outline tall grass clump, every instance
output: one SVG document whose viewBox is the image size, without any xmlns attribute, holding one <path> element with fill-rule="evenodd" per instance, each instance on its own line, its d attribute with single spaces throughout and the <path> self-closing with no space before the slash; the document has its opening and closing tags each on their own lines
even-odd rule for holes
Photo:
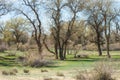
<svg viewBox="0 0 120 80">
<path fill-rule="evenodd" d="M 38 54 L 35 54 L 35 53 L 28 53 L 24 56 L 23 60 L 21 60 L 21 61 L 23 61 L 22 63 L 23 63 L 24 66 L 30 66 L 30 67 L 48 67 L 48 66 L 51 66 L 54 65 L 54 62 L 49 60 L 46 60 L 46 59 L 40 59 L 40 58 Z M 19 61 L 20 61 L 20 60 Z"/>
<path fill-rule="evenodd" d="M 112 78 L 113 69 L 111 64 L 110 64 L 106 62 L 98 62 L 94 68 L 94 72 L 95 74 L 93 76 L 93 80 L 116 80 Z"/>
<path fill-rule="evenodd" d="M 99 62 L 97 63 L 96 63 L 94 68 L 91 72 L 91 69 L 88 73 L 88 71 L 80 72 L 76 75 L 76 80 L 115 80 L 112 76 L 113 70 L 112 66 L 110 66 L 112 65 L 106 62 Z"/>
</svg>

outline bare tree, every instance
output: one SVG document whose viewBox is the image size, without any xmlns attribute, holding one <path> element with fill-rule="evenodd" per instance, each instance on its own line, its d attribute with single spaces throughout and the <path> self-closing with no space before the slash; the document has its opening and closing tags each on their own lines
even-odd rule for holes
<svg viewBox="0 0 120 80">
<path fill-rule="evenodd" d="M 102 32 L 103 32 L 102 25 L 101 27 L 103 20 L 103 18 L 100 12 L 101 10 L 101 4 L 100 0 L 95 1 L 91 0 L 94 2 L 90 2 L 92 3 L 88 5 L 90 6 L 87 8 L 89 13 L 90 13 L 87 21 L 89 25 L 90 25 L 94 32 L 95 31 L 96 32 L 97 40 L 96 42 L 98 47 L 99 56 L 103 55 L 102 54 L 101 45 L 101 40 L 100 40 Z"/>
<path fill-rule="evenodd" d="M 57 59 L 60 58 L 60 60 L 64 60 L 66 57 L 66 52 L 68 41 L 74 32 L 73 27 L 75 27 L 75 22 L 77 17 L 77 13 L 78 13 L 82 10 L 84 2 L 80 0 L 66 0 L 68 1 L 62 0 L 55 0 L 52 2 L 53 6 L 54 7 L 49 7 L 49 9 L 52 14 L 51 15 L 53 16 L 51 16 L 53 23 L 53 27 L 51 29 L 51 33 L 54 40 L 54 51 L 56 52 L 51 51 L 47 46 L 46 44 L 46 46 L 48 50 L 49 51 L 55 54 Z M 70 20 L 66 22 L 65 21 L 64 22 L 65 16 L 63 20 L 63 16 L 62 11 L 66 9 L 70 11 L 69 13 L 72 15 Z"/>
<path fill-rule="evenodd" d="M 40 9 L 42 1 L 43 0 L 22 0 L 23 3 L 22 4 L 24 7 L 24 9 L 16 9 L 21 13 L 28 19 L 34 30 L 33 33 L 36 43 L 38 47 L 38 52 L 40 56 L 41 60 L 43 58 L 42 53 L 42 38 L 41 40 L 42 34 L 42 29 L 40 15 L 40 11 L 41 13 Z"/>
<path fill-rule="evenodd" d="M 111 9 L 112 3 L 112 1 L 108 0 L 107 0 L 103 2 L 103 5 L 105 6 L 101 7 L 102 13 L 104 20 L 104 25 L 103 23 L 105 36 L 106 41 L 107 53 L 108 58 L 110 58 L 111 57 L 109 52 L 110 38 L 111 33 L 111 29 L 113 22 L 113 21 L 116 17 L 116 15 L 117 17 L 119 12 L 117 11 L 116 13 L 116 10 L 112 8 Z"/>
<path fill-rule="evenodd" d="M 19 47 L 18 49 L 19 46 L 20 41 L 21 43 L 21 39 L 20 39 L 22 35 L 24 35 L 25 32 L 27 32 L 28 28 L 27 29 L 28 22 L 24 19 L 20 17 L 16 18 L 14 18 L 10 20 L 6 21 L 5 29 L 6 28 L 15 38 L 14 37 L 15 41 L 15 42 L 17 45 L 17 50 L 19 50 Z"/>
</svg>

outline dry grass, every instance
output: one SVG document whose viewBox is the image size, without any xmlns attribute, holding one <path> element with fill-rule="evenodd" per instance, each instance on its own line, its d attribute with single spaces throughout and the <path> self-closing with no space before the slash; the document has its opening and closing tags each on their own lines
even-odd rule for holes
<svg viewBox="0 0 120 80">
<path fill-rule="evenodd" d="M 30 72 L 28 69 L 24 69 L 23 72 L 29 74 Z"/>
<path fill-rule="evenodd" d="M 60 72 L 57 72 L 56 75 L 59 76 L 64 77 L 65 76 L 64 73 Z"/>
<path fill-rule="evenodd" d="M 41 69 L 41 72 L 48 72 L 48 70 L 46 69 Z"/>
</svg>

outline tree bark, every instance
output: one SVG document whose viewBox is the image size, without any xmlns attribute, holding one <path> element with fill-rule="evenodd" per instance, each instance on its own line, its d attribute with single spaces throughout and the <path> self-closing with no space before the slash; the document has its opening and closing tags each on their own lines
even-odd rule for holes
<svg viewBox="0 0 120 80">
<path fill-rule="evenodd" d="M 102 53 L 100 41 L 100 35 L 101 34 L 97 33 L 97 44 L 99 56 L 102 56 Z"/>
<path fill-rule="evenodd" d="M 107 38 L 107 43 L 106 41 L 107 49 L 107 57 L 110 58 L 111 58 L 111 56 L 109 52 L 109 38 Z"/>
<path fill-rule="evenodd" d="M 57 44 L 55 42 L 55 58 L 58 59 L 59 59 L 58 55 Z"/>
<path fill-rule="evenodd" d="M 59 53 L 60 60 L 64 60 L 63 51 L 63 49 L 61 47 Z"/>
</svg>

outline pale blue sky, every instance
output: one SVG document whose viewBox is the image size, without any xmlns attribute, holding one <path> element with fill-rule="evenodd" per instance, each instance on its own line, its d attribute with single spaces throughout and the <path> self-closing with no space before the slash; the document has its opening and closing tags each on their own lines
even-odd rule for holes
<svg viewBox="0 0 120 80">
<path fill-rule="evenodd" d="M 49 25 L 49 21 L 47 16 L 46 15 L 45 10 L 43 10 L 41 14 L 42 15 L 41 20 L 42 18 L 41 22 L 42 20 L 42 25 L 46 28 L 50 27 L 49 26 L 48 23 Z M 1 18 L 0 21 L 4 21 L 8 20 L 12 18 L 15 18 L 17 16 L 13 14 L 15 13 L 12 12 L 4 16 L 0 17 Z M 115 7 L 119 7 L 120 9 L 120 0 L 114 0 L 112 1 L 116 1 L 115 6 Z M 69 17 L 65 11 L 64 10 L 64 15 L 65 17 Z M 9 0 L 15 3 L 17 3 L 17 0 Z M 81 17 L 82 19 L 82 14 Z"/>
</svg>

